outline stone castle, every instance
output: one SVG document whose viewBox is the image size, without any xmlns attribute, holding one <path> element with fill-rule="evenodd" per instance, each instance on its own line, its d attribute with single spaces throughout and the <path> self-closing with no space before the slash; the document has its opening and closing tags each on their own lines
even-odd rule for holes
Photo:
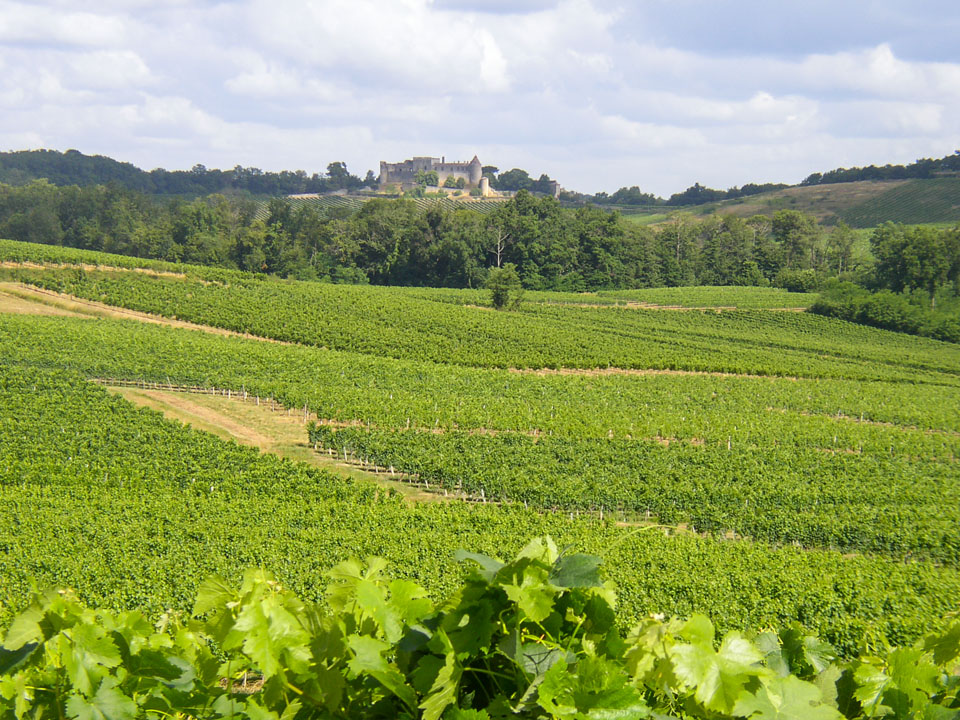
<svg viewBox="0 0 960 720">
<path fill-rule="evenodd" d="M 408 185 L 416 183 L 416 177 L 419 172 L 436 172 L 439 180 L 439 184 L 443 185 L 447 178 L 452 176 L 455 181 L 462 178 L 469 189 L 481 187 L 482 171 L 482 165 L 476 155 L 472 160 L 468 162 L 446 162 L 446 158 L 420 157 L 415 157 L 399 163 L 389 163 L 381 161 L 380 166 L 379 187 L 383 189 L 391 185 Z"/>
</svg>

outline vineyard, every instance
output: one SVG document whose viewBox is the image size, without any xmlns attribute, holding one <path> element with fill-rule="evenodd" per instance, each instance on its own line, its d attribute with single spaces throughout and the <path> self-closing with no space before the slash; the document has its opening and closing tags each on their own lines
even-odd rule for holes
<svg viewBox="0 0 960 720">
<path fill-rule="evenodd" d="M 34 243 L 19 242 L 0 239 L 0 274 L 17 275 L 16 267 L 51 266 L 60 266 L 92 269 L 146 271 L 153 274 L 186 275 L 206 281 L 229 282 L 254 277 L 247 273 L 221 268 L 160 261 L 102 252 Z"/>
<path fill-rule="evenodd" d="M 846 209 L 840 213 L 840 219 L 857 228 L 869 228 L 891 220 L 905 224 L 922 223 L 955 223 L 960 221 L 960 177 L 943 177 L 925 180 L 916 180 L 893 187 L 885 192 Z"/>
<path fill-rule="evenodd" d="M 580 439 L 503 434 L 492 436 L 466 431 L 443 433 L 317 427 L 311 431 L 311 440 L 319 450 L 328 449 L 341 456 L 356 455 L 377 465 L 388 466 L 450 491 L 494 500 L 520 502 L 533 507 L 590 510 L 672 524 L 687 523 L 701 531 L 730 531 L 767 541 L 800 543 L 806 547 L 827 547 L 928 557 L 952 565 L 960 564 L 960 483 L 956 483 L 956 458 L 948 457 L 917 460 L 878 453 L 870 459 L 835 448 L 728 447 L 720 443 L 709 446 L 651 438 L 642 440 Z M 944 488 L 934 497 L 930 487 Z"/>
<path fill-rule="evenodd" d="M 647 306 L 674 309 L 784 309 L 799 310 L 810 306 L 818 296 L 813 293 L 793 292 L 776 288 L 718 286 L 714 287 L 693 287 L 655 288 L 632 290 L 611 290 L 577 293 L 526 291 L 523 297 L 524 303 L 594 306 Z M 433 288 L 411 289 L 407 292 L 417 297 L 459 304 L 485 305 L 489 303 L 489 292 L 484 290 Z"/>
<path fill-rule="evenodd" d="M 519 311 L 492 312 L 482 291 L 344 286 L 275 281 L 241 273 L 203 274 L 188 266 L 148 265 L 106 269 L 110 256 L 0 242 L 6 276 L 89 301 L 197 323 L 193 331 L 122 318 L 0 314 L 0 629 L 24 607 L 32 583 L 72 587 L 83 601 L 108 611 L 187 612 L 204 580 L 214 573 L 239 584 L 245 567 L 269 568 L 304 601 L 326 603 L 324 573 L 346 558 L 379 555 L 436 601 L 457 589 L 466 569 L 452 560 L 455 548 L 504 557 L 519 551 L 531 537 L 551 535 L 559 546 L 597 555 L 620 590 L 615 619 L 624 628 L 652 614 L 708 614 L 720 632 L 803 624 L 849 658 L 880 636 L 903 645 L 946 627 L 960 588 L 960 347 L 785 310 L 809 305 L 809 296 L 758 288 L 680 288 L 587 294 L 531 293 Z M 261 398 L 314 421 L 302 449 L 388 469 L 391 475 L 446 497 L 444 502 L 415 503 L 393 490 L 257 452 L 136 408 L 90 379 L 207 388 Z M 234 330 L 257 337 L 224 336 L 202 329 Z"/>
<path fill-rule="evenodd" d="M 840 660 L 833 646 L 794 623 L 775 631 L 718 633 L 710 619 L 700 614 L 684 619 L 646 618 L 625 632 L 615 625 L 616 586 L 603 578 L 601 556 L 561 551 L 550 536 L 530 540 L 511 561 L 461 549 L 454 556 L 469 570 L 460 587 L 435 604 L 417 582 L 391 576 L 384 558 L 348 559 L 331 569 L 324 602 L 304 601 L 265 570 L 247 571 L 239 588 L 215 575 L 199 585 L 191 614 L 167 611 L 154 624 L 140 611 L 117 613 L 87 607 L 70 592 L 36 593 L 27 609 L 15 619 L 0 654 L 0 697 L 12 702 L 0 714 L 5 719 L 26 717 L 226 717 L 244 720 L 285 717 L 362 718 L 410 717 L 489 720 L 493 717 L 580 718 L 730 718 L 828 720 L 875 717 L 894 709 L 900 718 L 956 718 L 960 620 L 908 646 L 869 648 L 853 659 Z"/>
<path fill-rule="evenodd" d="M 244 567 L 269 566 L 304 597 L 320 599 L 323 571 L 349 556 L 379 554 L 435 594 L 449 591 L 459 576 L 450 553 L 460 545 L 491 554 L 516 551 L 529 537 L 550 533 L 561 543 L 601 555 L 621 589 L 620 615 L 628 622 L 648 612 L 680 613 L 707 612 L 722 630 L 799 621 L 851 653 L 871 623 L 878 623 L 894 642 L 913 641 L 950 609 L 960 589 L 960 573 L 953 569 L 871 557 L 843 558 L 839 553 L 767 546 L 621 528 L 593 517 L 570 518 L 566 513 L 538 513 L 521 507 L 455 503 L 411 505 L 375 486 L 352 483 L 167 422 L 154 412 L 135 409 L 71 372 L 30 369 L 4 364 L 0 381 L 0 412 L 4 440 L 0 450 L 0 568 L 4 581 L 2 603 L 9 611 L 21 605 L 32 580 L 74 587 L 84 600 L 115 611 L 136 607 L 154 615 L 169 607 L 188 610 L 199 583 L 213 572 L 237 582 Z"/>
<path fill-rule="evenodd" d="M 44 288 L 116 306 L 281 341 L 400 359 L 419 359 L 437 363 L 496 368 L 606 368 L 675 370 L 778 376 L 825 377 L 960 385 L 960 347 L 936 341 L 921 341 L 817 316 L 760 310 L 667 312 L 634 308 L 531 304 L 517 313 L 497 313 L 489 309 L 427 300 L 422 292 L 396 288 L 323 285 L 316 283 L 240 280 L 229 283 L 214 283 L 185 278 L 148 276 L 141 273 L 26 271 L 19 273 L 23 280 Z"/>
</svg>

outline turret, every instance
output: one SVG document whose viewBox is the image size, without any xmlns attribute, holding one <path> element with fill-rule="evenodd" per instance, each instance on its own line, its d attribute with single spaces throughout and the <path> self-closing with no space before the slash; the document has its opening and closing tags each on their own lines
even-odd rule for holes
<svg viewBox="0 0 960 720">
<path fill-rule="evenodd" d="M 476 154 L 469 164 L 469 184 L 474 187 L 478 186 L 482 177 L 482 165 Z"/>
</svg>

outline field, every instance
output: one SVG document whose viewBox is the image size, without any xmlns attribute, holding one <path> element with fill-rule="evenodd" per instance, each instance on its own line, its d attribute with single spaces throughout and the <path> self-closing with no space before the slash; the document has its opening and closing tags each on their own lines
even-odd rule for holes
<svg viewBox="0 0 960 720">
<path fill-rule="evenodd" d="M 435 302 L 419 290 L 246 280 L 222 284 L 193 279 L 118 272 L 22 271 L 22 278 L 42 288 L 137 311 L 285 342 L 389 358 L 423 360 L 441 364 L 491 368 L 669 370 L 774 376 L 916 381 L 922 378 L 938 384 L 960 384 L 956 349 L 944 344 L 920 344 L 909 338 L 800 313 L 763 310 L 721 311 L 711 309 L 679 312 L 628 307 L 596 307 L 532 302 L 516 313 L 498 313 L 484 307 Z"/>
<path fill-rule="evenodd" d="M 927 180 L 916 180 L 891 188 L 883 193 L 852 206 L 839 213 L 839 217 L 852 227 L 861 228 L 871 227 L 890 220 L 903 223 L 960 223 L 960 177 L 945 177 Z"/>
<path fill-rule="evenodd" d="M 911 641 L 940 623 L 960 592 L 960 348 L 798 313 L 810 299 L 762 289 L 711 288 L 531 297 L 519 312 L 493 312 L 478 291 L 346 287 L 262 280 L 238 274 L 217 279 L 117 270 L 19 266 L 7 271 L 64 295 L 34 295 L 24 286 L 0 306 L 0 572 L 5 581 L 0 602 L 11 612 L 32 581 L 72 585 L 88 601 L 119 609 L 187 607 L 201 578 L 216 571 L 235 581 L 246 566 L 269 566 L 300 594 L 318 599 L 322 572 L 344 557 L 379 553 L 438 597 L 460 578 L 451 553 L 459 547 L 504 556 L 545 532 L 580 550 L 598 553 L 621 589 L 620 619 L 626 624 L 648 613 L 706 612 L 723 629 L 803 623 L 850 654 L 876 628 L 895 642 Z M 142 381 L 177 388 L 221 388 L 230 398 L 123 388 L 141 409 L 88 380 L 109 384 Z M 27 246 L 0 248 L 36 265 L 53 261 Z M 257 413 L 260 401 L 292 409 L 283 423 Z M 106 315 L 113 306 L 154 314 L 155 323 Z M 187 429 L 149 407 L 195 424 Z"/>
<path fill-rule="evenodd" d="M 690 212 L 700 216 L 719 214 L 729 214 L 744 218 L 759 214 L 770 216 L 778 210 L 797 210 L 814 216 L 823 224 L 832 225 L 841 220 L 854 228 L 871 228 L 884 222 L 911 224 L 944 223 L 955 224 L 960 221 L 960 177 L 943 177 L 918 180 L 862 181 L 787 188 L 747 197 L 694 206 L 670 209 Z M 647 212 L 624 214 L 627 219 L 638 224 L 647 225 L 666 221 L 669 217 L 662 208 L 654 208 Z"/>
</svg>

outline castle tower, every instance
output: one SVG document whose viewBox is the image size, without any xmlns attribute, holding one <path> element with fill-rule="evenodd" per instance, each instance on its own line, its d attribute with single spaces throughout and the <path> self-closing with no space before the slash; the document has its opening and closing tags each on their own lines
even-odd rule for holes
<svg viewBox="0 0 960 720">
<path fill-rule="evenodd" d="M 477 156 L 475 155 L 473 159 L 469 164 L 469 184 L 475 187 L 479 186 L 482 176 L 482 165 Z"/>
</svg>

